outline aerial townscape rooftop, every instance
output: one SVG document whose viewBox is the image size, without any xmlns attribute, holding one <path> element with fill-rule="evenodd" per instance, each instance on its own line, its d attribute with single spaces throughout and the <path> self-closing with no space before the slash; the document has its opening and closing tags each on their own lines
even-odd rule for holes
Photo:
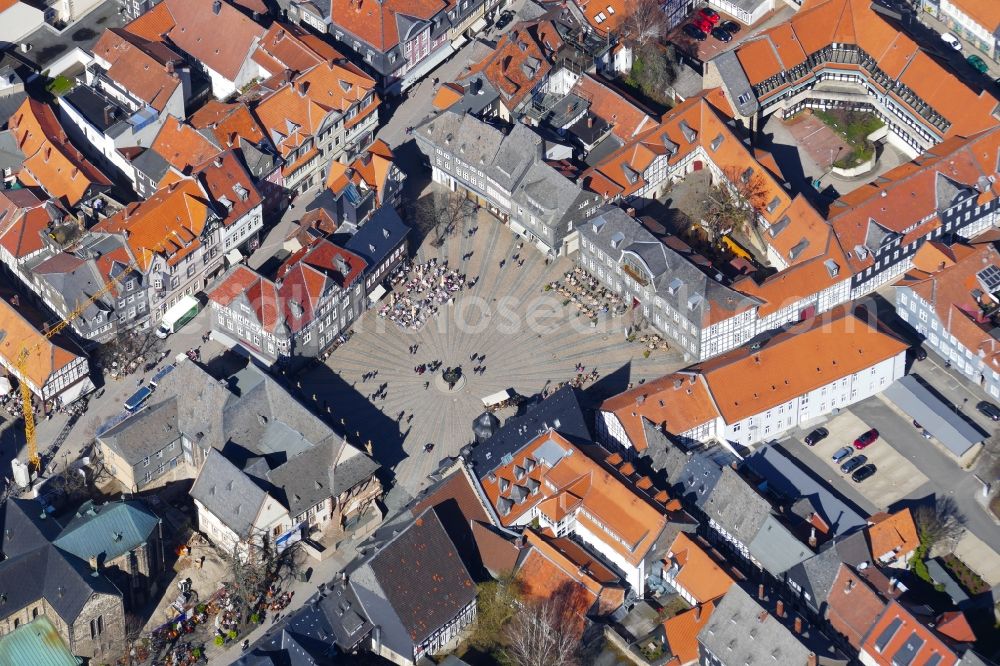
<svg viewBox="0 0 1000 666">
<path fill-rule="evenodd" d="M 973 666 L 1000 665 L 1000 7 L 998 0 L 83 0 L 47 3 L 0 1 L 0 437 L 0 631 L 0 666 L 126 665 L 357 666 Z"/>
</svg>

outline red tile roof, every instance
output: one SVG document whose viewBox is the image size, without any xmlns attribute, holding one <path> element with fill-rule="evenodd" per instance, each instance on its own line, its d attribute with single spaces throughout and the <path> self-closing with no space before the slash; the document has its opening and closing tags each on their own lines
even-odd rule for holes
<svg viewBox="0 0 1000 666">
<path fill-rule="evenodd" d="M 399 34 L 397 15 L 409 17 L 425 22 L 456 4 L 455 0 L 330 0 L 330 11 L 333 24 L 382 52 L 386 52 L 407 38 Z"/>
<path fill-rule="evenodd" d="M 868 583 L 846 564 L 841 563 L 830 589 L 827 599 L 826 612 L 827 618 L 834 630 L 844 636 L 853 647 L 860 648 L 862 639 L 869 628 L 873 626 L 884 610 L 887 603 Z"/>
<path fill-rule="evenodd" d="M 492 53 L 485 59 L 473 65 L 464 78 L 481 73 L 497 90 L 508 109 L 513 109 L 523 102 L 531 91 L 544 80 L 552 69 L 553 56 L 563 44 L 553 20 L 539 20 L 531 22 L 518 24 L 500 39 Z"/>
<path fill-rule="evenodd" d="M 172 44 L 230 81 L 234 81 L 245 63 L 249 61 L 258 42 L 265 32 L 264 28 L 240 12 L 227 2 L 222 2 L 217 5 L 211 0 L 164 0 L 158 5 L 126 26 L 124 30 L 153 41 L 162 41 L 167 36 Z M 220 11 L 215 12 L 216 5 Z"/>
<path fill-rule="evenodd" d="M 42 201 L 29 189 L 0 190 L 0 245 L 16 260 L 20 260 L 29 255 L 42 250 L 46 245 L 42 236 L 53 222 L 60 222 L 66 214 L 54 201 Z"/>
<path fill-rule="evenodd" d="M 207 130 L 211 132 L 217 145 L 227 147 L 239 147 L 244 140 L 256 145 L 267 144 L 268 140 L 263 129 L 244 103 L 225 103 L 214 100 L 210 100 L 187 119 L 192 128 L 199 130 Z"/>
<path fill-rule="evenodd" d="M 168 164 L 184 174 L 189 174 L 195 169 L 208 162 L 220 153 L 220 148 L 202 134 L 189 125 L 172 116 L 168 116 L 152 143 L 151 148 L 163 158 Z"/>
<path fill-rule="evenodd" d="M 862 643 L 862 650 L 869 657 L 871 662 L 880 666 L 891 666 L 896 663 L 894 657 L 914 635 L 921 640 L 914 654 L 904 653 L 912 664 L 926 664 L 933 654 L 940 655 L 938 666 L 954 666 L 958 661 L 958 657 L 939 636 L 923 624 L 896 601 L 891 601 L 876 623 L 871 626 Z M 881 649 L 876 648 L 876 642 L 883 646 Z"/>
<path fill-rule="evenodd" d="M 28 185 L 38 184 L 52 197 L 71 207 L 75 205 L 94 188 L 109 188 L 112 182 L 71 143 L 51 107 L 28 97 L 9 119 L 10 128 L 19 148 L 25 157 L 19 177 Z"/>
<path fill-rule="evenodd" d="M 27 349 L 29 353 L 23 364 L 23 375 L 39 390 L 46 385 L 53 376 L 80 357 L 46 338 L 5 299 L 0 299 L 0 354 L 5 360 L 5 366 L 9 368 L 15 367 L 23 350 Z"/>
<path fill-rule="evenodd" d="M 183 66 L 183 58 L 163 43 L 150 41 L 121 29 L 107 29 L 93 48 L 94 55 L 106 62 L 108 67 L 107 75 L 158 111 L 162 111 L 170 98 L 181 84 L 180 76 L 174 69 Z"/>
<path fill-rule="evenodd" d="M 317 65 L 281 85 L 261 99 L 254 109 L 257 117 L 283 156 L 287 156 L 304 143 L 306 139 L 319 133 L 322 123 L 332 113 L 344 113 L 354 105 L 364 100 L 375 88 L 374 80 L 354 65 L 344 60 Z M 375 111 L 379 102 L 378 95 L 373 95 L 372 102 L 358 113 L 356 121 Z M 295 170 L 287 167 L 289 173 Z"/>
<path fill-rule="evenodd" d="M 635 564 L 645 556 L 666 525 L 666 517 L 662 511 L 643 499 L 641 495 L 588 457 L 555 431 L 550 431 L 539 436 L 516 454 L 511 462 L 496 469 L 489 477 L 480 480 L 487 496 L 494 507 L 511 502 L 509 511 L 498 510 L 502 524 L 509 526 L 533 506 L 554 522 L 575 511 L 577 523 L 599 535 L 608 529 L 614 536 L 605 542 L 626 561 Z M 538 452 L 544 446 L 548 450 L 554 447 L 563 453 L 562 457 L 546 462 L 538 459 Z M 535 495 L 526 490 L 525 500 L 518 502 L 510 500 L 515 488 L 525 489 L 537 482 Z M 595 517 L 589 519 L 584 511 Z"/>
<path fill-rule="evenodd" d="M 125 209 L 95 225 L 94 230 L 112 233 L 125 233 L 129 247 L 144 272 L 148 270 L 154 255 L 164 256 L 169 263 L 174 263 L 200 246 L 202 232 L 211 215 L 208 196 L 199 182 L 192 177 L 185 177 L 170 185 L 159 190 L 146 200 L 137 204 L 131 204 Z"/>
<path fill-rule="evenodd" d="M 982 316 L 980 304 L 989 305 L 994 299 L 984 295 L 986 291 L 975 275 L 988 266 L 1000 267 L 1000 254 L 992 244 L 984 244 L 971 248 L 957 244 L 951 248 L 956 254 L 957 263 L 946 264 L 943 268 L 903 284 L 933 308 L 945 331 L 949 333 L 963 346 L 996 371 L 1000 373 L 1000 346 L 992 332 L 994 327 L 988 318 Z"/>
<path fill-rule="evenodd" d="M 997 99 L 985 89 L 974 90 L 921 50 L 916 43 L 873 9 L 869 0 L 821 0 L 807 5 L 787 21 L 761 33 L 738 47 L 735 52 L 751 84 L 756 85 L 802 64 L 808 68 L 807 57 L 834 43 L 857 45 L 875 60 L 876 65 L 891 78 L 906 85 L 949 122 L 950 126 L 943 136 L 966 135 L 981 131 L 996 124 Z M 768 91 L 767 96 L 780 94 L 790 81 Z M 906 99 L 897 96 L 897 103 L 908 104 Z M 864 70 L 852 65 L 844 65 L 865 74 Z M 980 2 L 984 6 L 996 3 Z"/>
<path fill-rule="evenodd" d="M 198 174 L 205 189 L 213 200 L 218 204 L 219 212 L 226 211 L 223 220 L 225 227 L 239 220 L 262 203 L 262 198 L 251 176 L 231 149 L 219 154 L 213 161 L 203 165 Z"/>
<path fill-rule="evenodd" d="M 699 648 L 698 635 L 710 618 L 715 609 L 715 603 L 710 601 L 678 614 L 663 623 L 665 637 L 670 651 L 675 658 L 678 665 L 688 664 L 697 661 L 699 654 Z"/>
<path fill-rule="evenodd" d="M 302 72 L 316 65 L 343 58 L 342 54 L 330 45 L 295 24 L 274 22 L 261 39 L 252 57 L 254 61 L 270 75 L 278 74 L 285 70 L 291 70 L 295 72 Z"/>
<path fill-rule="evenodd" d="M 665 564 L 669 568 L 676 564 L 680 568 L 675 577 L 676 583 L 689 592 L 698 604 L 718 600 L 727 592 L 733 583 L 733 579 L 714 557 L 704 550 L 702 546 L 685 533 L 681 531 L 670 546 Z"/>
</svg>

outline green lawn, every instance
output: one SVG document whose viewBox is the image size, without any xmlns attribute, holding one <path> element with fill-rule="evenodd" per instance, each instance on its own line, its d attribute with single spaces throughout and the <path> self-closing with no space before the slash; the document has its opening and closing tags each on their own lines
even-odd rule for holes
<svg viewBox="0 0 1000 666">
<path fill-rule="evenodd" d="M 872 158 L 875 150 L 874 145 L 867 141 L 867 137 L 873 132 L 881 128 L 883 124 L 878 118 L 870 113 L 835 109 L 827 111 L 814 110 L 814 115 L 840 135 L 850 148 L 849 152 L 840 156 L 834 164 L 839 168 L 850 168 L 858 165 Z"/>
<path fill-rule="evenodd" d="M 75 82 L 70 78 L 60 75 L 50 81 L 46 84 L 46 90 L 55 96 L 63 96 L 75 87 Z"/>
</svg>

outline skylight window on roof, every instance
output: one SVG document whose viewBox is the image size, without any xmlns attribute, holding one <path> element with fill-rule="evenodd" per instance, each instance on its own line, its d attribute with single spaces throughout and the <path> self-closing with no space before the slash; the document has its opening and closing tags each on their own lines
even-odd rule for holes
<svg viewBox="0 0 1000 666">
<path fill-rule="evenodd" d="M 607 11 L 609 15 L 614 15 L 615 13 L 615 11 L 613 7 L 609 5 L 607 7 Z"/>
<path fill-rule="evenodd" d="M 992 293 L 1000 289 L 1000 268 L 995 265 L 991 265 L 977 272 L 977 278 L 985 290 Z"/>
<path fill-rule="evenodd" d="M 895 617 L 890 623 L 881 633 L 876 640 L 874 645 L 877 652 L 882 653 L 902 625 L 902 621 L 899 617 Z"/>
<path fill-rule="evenodd" d="M 601 24 L 605 19 L 605 18 L 603 13 L 599 14 L 595 17 L 595 21 L 597 24 Z"/>
</svg>

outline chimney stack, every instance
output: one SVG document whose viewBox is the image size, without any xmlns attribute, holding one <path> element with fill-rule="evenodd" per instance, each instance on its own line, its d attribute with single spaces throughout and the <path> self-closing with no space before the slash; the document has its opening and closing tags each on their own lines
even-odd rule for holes
<svg viewBox="0 0 1000 666">
<path fill-rule="evenodd" d="M 761 623 L 765 622 L 768 616 L 768 612 L 765 610 L 761 610 L 757 617 L 758 622 Z"/>
<path fill-rule="evenodd" d="M 855 584 L 855 582 L 853 579 L 849 579 L 846 584 L 845 587 L 844 594 L 848 594 L 852 591 Z"/>
<path fill-rule="evenodd" d="M 784 617 L 784 601 L 779 599 L 776 603 L 776 615 L 779 619 Z"/>
<path fill-rule="evenodd" d="M 887 593 L 891 595 L 895 593 L 898 581 L 896 577 L 890 577 L 889 581 Z"/>
<path fill-rule="evenodd" d="M 797 635 L 802 633 L 802 620 L 801 616 L 796 616 L 794 622 L 794 631 Z"/>
<path fill-rule="evenodd" d="M 758 599 L 760 600 L 764 600 L 765 598 L 765 587 L 763 583 L 761 583 L 758 587 Z"/>
<path fill-rule="evenodd" d="M 812 652 L 810 652 L 807 658 L 807 666 L 817 666 L 818 662 L 818 658 L 816 654 Z"/>
<path fill-rule="evenodd" d="M 816 528 L 812 526 L 810 535 L 808 540 L 808 544 L 810 547 L 815 549 L 817 545 Z"/>
<path fill-rule="evenodd" d="M 699 605 L 695 606 L 694 611 L 694 618 L 696 622 L 701 620 L 702 610 L 700 603 Z"/>
</svg>

